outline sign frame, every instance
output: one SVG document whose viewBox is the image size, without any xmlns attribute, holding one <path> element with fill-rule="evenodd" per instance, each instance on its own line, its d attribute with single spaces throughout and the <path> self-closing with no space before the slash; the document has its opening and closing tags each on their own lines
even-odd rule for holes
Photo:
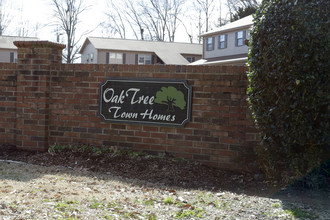
<svg viewBox="0 0 330 220">
<path fill-rule="evenodd" d="M 137 124 L 155 126 L 180 127 L 184 127 L 191 120 L 192 102 L 192 86 L 188 85 L 187 80 L 175 79 L 166 79 L 138 78 L 125 78 L 109 77 L 104 80 L 99 86 L 99 103 L 98 114 L 104 122 L 115 123 L 133 124 Z M 185 118 L 180 122 L 157 121 L 122 119 L 109 118 L 105 113 L 106 111 L 103 109 L 110 105 L 105 102 L 105 92 L 106 88 L 112 92 L 113 97 L 115 92 L 112 88 L 107 88 L 108 83 L 112 83 L 137 84 L 144 84 L 150 87 L 153 84 L 157 86 L 163 85 L 165 86 L 161 87 L 162 91 L 157 92 L 163 92 L 163 87 L 167 88 L 172 87 L 175 85 L 185 89 L 184 93 L 186 94 L 186 109 L 184 110 Z M 124 103 L 125 94 L 122 89 L 121 95 L 117 93 L 113 100 L 107 99 L 107 101 L 111 102 Z M 148 102 L 154 101 L 155 97 L 147 96 L 151 99 Z M 141 112 L 136 114 L 142 115 L 146 113 L 141 113 Z M 137 91 L 133 94 L 137 95 Z M 155 109 L 151 108 L 152 112 Z M 139 100 L 136 98 L 136 102 Z M 109 107 L 109 112 L 111 112 Z M 132 98 L 131 104 L 133 100 Z M 181 92 L 183 94 L 180 90 L 179 93 Z M 154 103 L 150 104 L 153 105 Z M 126 94 L 127 94 L 127 89 Z"/>
</svg>

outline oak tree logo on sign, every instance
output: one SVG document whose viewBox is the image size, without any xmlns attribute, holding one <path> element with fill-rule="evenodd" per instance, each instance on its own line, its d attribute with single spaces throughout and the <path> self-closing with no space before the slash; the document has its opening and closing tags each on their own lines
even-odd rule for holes
<svg viewBox="0 0 330 220">
<path fill-rule="evenodd" d="M 155 103 L 164 104 L 165 104 L 168 106 L 167 111 L 174 112 L 174 106 L 175 106 L 183 110 L 184 110 L 185 106 L 186 106 L 186 102 L 184 98 L 184 94 L 176 89 L 175 87 L 171 86 L 167 87 L 162 87 L 161 90 L 156 93 L 156 96 Z"/>
<path fill-rule="evenodd" d="M 147 79 L 141 80 L 119 79 L 109 79 L 100 85 L 100 103 L 99 114 L 106 122 L 135 123 L 160 125 L 173 126 L 183 126 L 190 121 L 191 101 L 191 88 L 185 81 L 179 80 L 153 80 Z"/>
</svg>

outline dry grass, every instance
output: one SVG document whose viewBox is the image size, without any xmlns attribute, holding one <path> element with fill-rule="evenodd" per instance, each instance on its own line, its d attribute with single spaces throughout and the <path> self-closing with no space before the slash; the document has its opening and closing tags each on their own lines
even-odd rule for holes
<svg viewBox="0 0 330 220">
<path fill-rule="evenodd" d="M 0 219 L 299 219 L 315 219 L 321 215 L 306 207 L 302 207 L 294 203 L 290 209 L 282 204 L 281 200 L 233 193 L 226 191 L 184 190 L 186 189 L 171 188 L 139 180 L 127 179 L 110 175 L 99 174 L 81 169 L 77 170 L 54 166 L 47 167 L 20 163 L 14 163 L 0 162 Z"/>
</svg>

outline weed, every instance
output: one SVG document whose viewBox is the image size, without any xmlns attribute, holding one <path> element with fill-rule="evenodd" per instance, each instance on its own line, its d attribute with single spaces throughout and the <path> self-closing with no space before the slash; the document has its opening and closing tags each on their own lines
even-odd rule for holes
<svg viewBox="0 0 330 220">
<path fill-rule="evenodd" d="M 31 194 L 35 194 L 42 191 L 42 189 L 36 188 L 32 190 L 31 193 Z"/>
<path fill-rule="evenodd" d="M 173 204 L 174 202 L 173 198 L 169 197 L 168 197 L 163 200 L 164 204 Z"/>
<path fill-rule="evenodd" d="M 110 216 L 106 215 L 104 215 L 103 218 L 107 220 L 114 220 L 114 218 Z"/>
<path fill-rule="evenodd" d="M 214 199 L 212 194 L 210 193 L 204 194 L 206 193 L 201 193 L 198 195 L 197 196 L 199 203 L 207 204 L 212 203 L 214 203 Z"/>
<path fill-rule="evenodd" d="M 148 215 L 147 218 L 149 220 L 157 220 L 157 217 L 155 213 L 152 213 Z"/>
<path fill-rule="evenodd" d="M 144 204 L 149 206 L 153 206 L 154 204 L 154 200 L 150 199 L 145 201 L 144 200 Z"/>
<path fill-rule="evenodd" d="M 107 208 L 113 209 L 114 208 L 118 208 L 119 206 L 120 205 L 116 202 L 111 202 L 107 204 Z"/>
<path fill-rule="evenodd" d="M 204 218 L 206 213 L 202 208 L 193 208 L 195 209 L 181 210 L 179 212 L 175 212 L 175 217 L 176 219 L 185 218 Z"/>
<path fill-rule="evenodd" d="M 63 145 L 60 145 L 56 143 L 52 145 L 48 148 L 48 152 L 52 154 L 53 153 L 57 153 L 63 151 L 65 149 Z"/>
<path fill-rule="evenodd" d="M 77 211 L 77 209 L 73 207 L 76 204 L 80 204 L 76 201 L 62 201 L 64 202 L 59 202 L 56 204 L 55 204 L 54 208 L 62 212 L 70 212 Z"/>
<path fill-rule="evenodd" d="M 140 204 L 140 200 L 137 198 L 135 198 L 134 203 L 136 204 Z"/>
<path fill-rule="evenodd" d="M 70 207 L 67 203 L 64 203 L 60 202 L 62 203 L 58 203 L 55 205 L 55 209 L 57 209 L 61 211 L 64 211 Z"/>
<path fill-rule="evenodd" d="M 130 155 L 130 153 L 133 151 L 130 150 L 120 149 L 116 151 L 113 153 L 113 156 L 117 156 Z"/>
<path fill-rule="evenodd" d="M 105 207 L 105 205 L 104 204 L 99 202 L 95 199 L 93 199 L 90 205 L 90 208 L 93 209 L 97 209 Z"/>
<path fill-rule="evenodd" d="M 48 152 L 52 154 L 61 152 L 66 151 L 76 152 L 87 153 L 94 153 L 99 155 L 105 153 L 112 152 L 116 152 L 117 148 L 115 147 L 110 147 L 102 146 L 101 148 L 86 144 L 82 145 L 62 145 L 55 143 L 48 148 Z"/>
<path fill-rule="evenodd" d="M 110 147 L 106 146 L 98 147 L 91 145 L 86 144 L 80 145 L 63 145 L 56 143 L 48 147 L 48 151 L 50 154 L 54 154 L 59 153 L 65 151 L 73 152 L 88 153 L 93 153 L 99 155 L 101 155 L 105 153 L 112 153 L 112 156 L 127 156 L 131 158 L 134 158 L 143 157 L 147 159 L 149 158 L 160 159 L 164 159 L 166 155 L 166 152 L 162 153 L 160 153 L 157 155 L 151 155 L 146 153 L 142 151 L 136 151 L 128 149 L 120 149 L 119 150 L 117 146 L 112 146 Z M 183 158 L 174 157 L 173 160 L 180 161 L 187 161 Z"/>
<path fill-rule="evenodd" d="M 134 158 L 141 157 L 145 156 L 146 154 L 142 152 L 130 151 L 129 152 L 130 157 Z"/>
<path fill-rule="evenodd" d="M 230 203 L 226 202 L 227 201 L 223 201 L 221 202 L 215 202 L 216 208 L 220 209 L 224 209 L 225 210 L 229 208 L 230 207 Z"/>
<path fill-rule="evenodd" d="M 125 218 L 129 218 L 138 219 L 138 213 L 134 212 L 125 212 L 127 213 L 123 213 L 123 215 Z"/>
<path fill-rule="evenodd" d="M 280 204 L 278 203 L 276 203 L 272 205 L 274 208 L 279 208 L 280 206 Z"/>
</svg>

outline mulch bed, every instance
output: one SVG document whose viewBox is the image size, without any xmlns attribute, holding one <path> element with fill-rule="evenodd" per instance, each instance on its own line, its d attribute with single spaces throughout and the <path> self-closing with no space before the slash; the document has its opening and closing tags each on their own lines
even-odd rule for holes
<svg viewBox="0 0 330 220">
<path fill-rule="evenodd" d="M 0 149 L 0 160 L 8 160 L 21 161 L 31 164 L 47 166 L 63 166 L 75 169 L 83 169 L 95 172 L 115 175 L 127 178 L 136 179 L 152 182 L 156 182 L 166 186 L 191 189 L 220 190 L 226 190 L 239 193 L 258 195 L 270 195 L 278 191 L 281 187 L 275 184 L 264 181 L 260 173 L 238 173 L 198 164 L 176 159 L 170 156 L 166 156 L 159 158 L 140 155 L 133 157 L 128 154 L 117 154 L 107 153 L 97 154 L 89 152 L 81 152 L 63 151 L 53 154 L 46 152 L 34 152 L 18 150 L 13 146 L 2 146 Z"/>
</svg>

